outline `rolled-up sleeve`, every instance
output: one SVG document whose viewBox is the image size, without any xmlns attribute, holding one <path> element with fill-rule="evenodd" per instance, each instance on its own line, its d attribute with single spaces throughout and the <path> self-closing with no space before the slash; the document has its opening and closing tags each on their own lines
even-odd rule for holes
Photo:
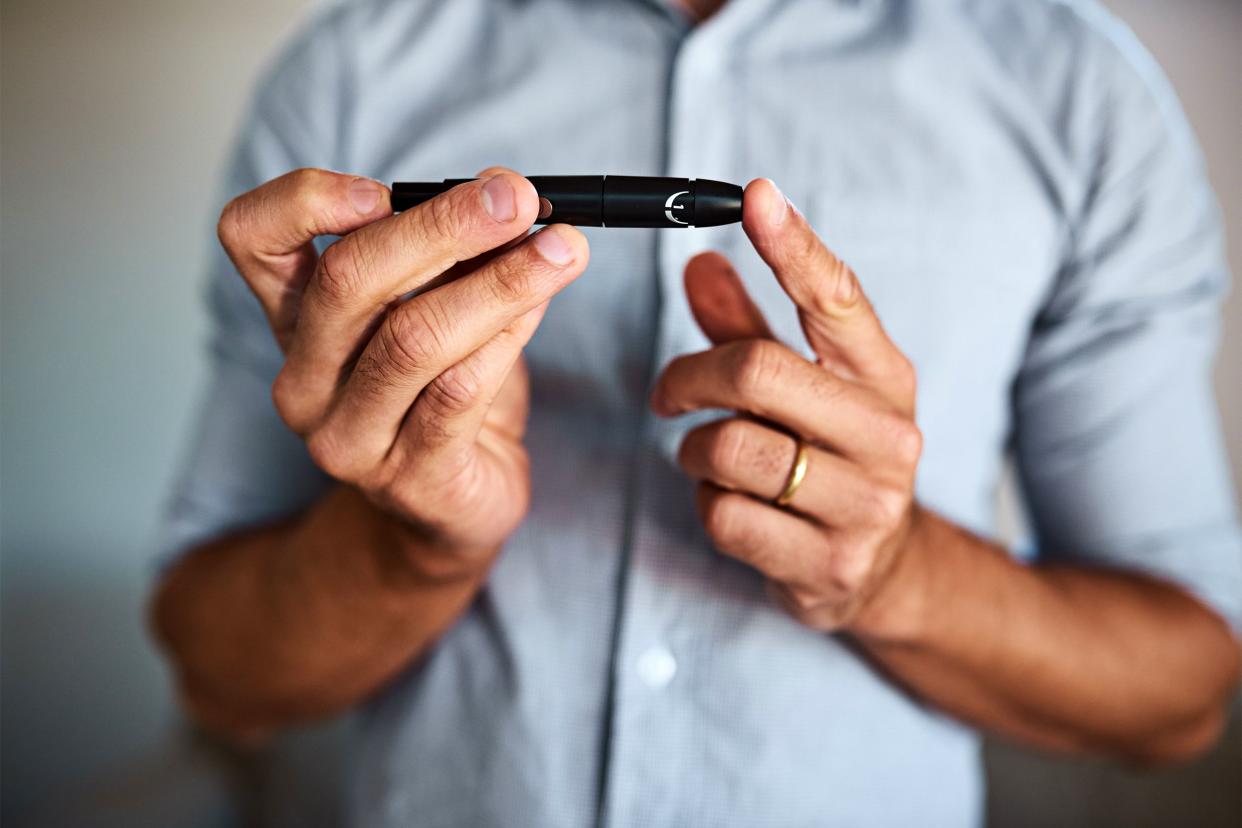
<svg viewBox="0 0 1242 828">
<path fill-rule="evenodd" d="M 185 551 L 230 531 L 279 518 L 306 507 L 325 492 L 330 482 L 311 462 L 302 442 L 285 427 L 273 407 L 269 388 L 283 361 L 260 306 L 219 245 L 213 245 L 207 285 L 211 327 L 209 380 L 200 403 L 197 423 L 166 510 L 159 539 L 158 564 L 164 568 Z M 308 23 L 264 73 L 239 134 L 221 189 L 221 202 L 298 167 L 332 167 L 338 154 L 343 92 L 339 33 L 331 16 L 322 15 Z"/>
<path fill-rule="evenodd" d="M 1218 213 L 1195 141 L 1171 91 L 1153 63 L 1125 33 L 1113 32 L 1083 69 L 1081 89 L 1065 122 L 1066 138 L 1084 182 L 1073 219 L 1071 253 L 1033 329 L 1026 358 L 1015 385 L 1016 457 L 1040 558 L 1102 564 L 1141 571 L 1182 585 L 1242 631 L 1242 535 L 1212 388 L 1212 364 L 1217 340 L 1219 305 L 1228 285 Z"/>
</svg>

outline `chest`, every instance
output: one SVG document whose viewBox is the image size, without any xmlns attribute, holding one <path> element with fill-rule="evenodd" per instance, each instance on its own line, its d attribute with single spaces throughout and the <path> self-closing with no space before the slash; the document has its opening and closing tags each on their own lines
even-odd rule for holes
<svg viewBox="0 0 1242 828">
<path fill-rule="evenodd" d="M 1008 429 L 1008 390 L 1022 357 L 1030 324 L 1057 270 L 1060 222 L 1023 143 L 947 61 L 890 46 L 786 60 L 692 37 L 677 39 L 649 20 L 617 16 L 609 31 L 583 27 L 551 52 L 520 36 L 524 28 L 554 23 L 525 20 L 512 31 L 490 69 L 435 98 L 411 95 L 403 122 L 414 126 L 415 142 L 375 130 L 362 155 L 384 160 L 374 174 L 392 179 L 461 176 L 495 163 L 533 174 L 610 173 L 706 177 L 741 183 L 759 175 L 774 179 L 806 215 L 826 243 L 853 267 L 892 337 L 914 362 L 920 377 L 919 419 L 926 437 L 925 477 L 969 463 L 992 470 Z M 705 347 L 682 294 L 682 267 L 695 252 L 717 248 L 731 257 L 779 336 L 799 348 L 803 343 L 793 307 L 736 226 L 686 231 L 588 230 L 592 263 L 584 276 L 555 300 L 527 354 L 537 395 L 548 411 L 591 412 L 605 423 L 633 417 L 643 408 L 648 384 L 663 363 L 679 353 Z M 670 453 L 684 426 L 672 425 L 659 437 Z"/>
</svg>

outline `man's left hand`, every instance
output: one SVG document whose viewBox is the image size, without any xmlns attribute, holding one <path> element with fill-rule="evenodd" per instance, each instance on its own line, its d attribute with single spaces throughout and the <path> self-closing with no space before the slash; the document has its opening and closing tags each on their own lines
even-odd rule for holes
<svg viewBox="0 0 1242 828">
<path fill-rule="evenodd" d="M 692 312 L 714 347 L 672 360 L 657 381 L 650 402 L 657 415 L 674 416 L 702 409 L 731 409 L 736 415 L 691 430 L 681 446 L 679 462 L 690 476 L 699 480 L 698 505 L 707 533 L 719 551 L 753 566 L 769 578 L 773 595 L 797 620 L 816 629 L 882 633 L 893 617 L 888 594 L 900 561 L 910 548 L 920 514 L 912 490 L 923 441 L 915 422 L 915 372 L 910 362 L 888 337 L 853 272 L 823 244 L 805 220 L 770 181 L 760 179 L 748 185 L 744 200 L 744 230 L 797 308 L 803 331 L 816 358 L 813 362 L 776 340 L 730 263 L 718 253 L 703 253 L 688 264 L 684 279 Z M 790 482 L 800 446 L 808 452 L 804 478 L 783 506 L 775 503 Z"/>
</svg>

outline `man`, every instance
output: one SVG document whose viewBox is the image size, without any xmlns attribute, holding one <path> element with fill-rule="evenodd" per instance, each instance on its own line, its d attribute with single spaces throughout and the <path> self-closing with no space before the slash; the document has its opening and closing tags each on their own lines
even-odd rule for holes
<svg viewBox="0 0 1242 828">
<path fill-rule="evenodd" d="M 1090 3 L 734 0 L 730 3 L 362 0 L 323 12 L 266 77 L 242 137 L 220 226 L 223 251 L 213 282 L 215 376 L 198 441 L 169 523 L 170 562 L 152 608 L 188 708 L 202 723 L 243 740 L 360 707 L 350 812 L 358 825 L 974 825 L 981 816 L 978 728 L 1043 747 L 1159 764 L 1186 759 L 1214 743 L 1239 672 L 1242 546 L 1208 381 L 1216 306 L 1225 284 L 1216 214 L 1194 144 L 1168 90 L 1131 38 Z M 671 174 L 751 182 L 742 226 L 671 232 L 549 227 L 526 237 L 539 209 L 533 187 L 516 172 Z M 994 542 L 994 492 L 1012 446 L 1038 545 L 1013 557 Z M 456 176 L 496 162 L 475 181 L 395 217 L 380 181 Z"/>
</svg>

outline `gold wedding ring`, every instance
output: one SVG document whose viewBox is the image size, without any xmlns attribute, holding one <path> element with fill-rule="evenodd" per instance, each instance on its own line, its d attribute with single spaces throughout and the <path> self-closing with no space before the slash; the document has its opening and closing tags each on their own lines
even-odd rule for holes
<svg viewBox="0 0 1242 828">
<path fill-rule="evenodd" d="M 782 507 L 788 505 L 806 477 L 809 460 L 809 451 L 807 446 L 803 441 L 797 440 L 797 452 L 789 473 L 783 490 L 774 501 L 775 506 Z"/>
</svg>

